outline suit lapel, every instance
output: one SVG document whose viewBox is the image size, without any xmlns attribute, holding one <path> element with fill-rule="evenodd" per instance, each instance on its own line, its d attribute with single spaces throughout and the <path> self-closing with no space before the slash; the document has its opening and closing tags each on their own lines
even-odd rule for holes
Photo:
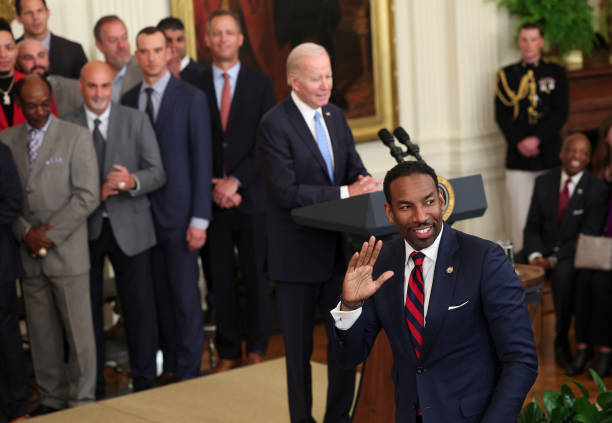
<svg viewBox="0 0 612 423">
<path fill-rule="evenodd" d="M 22 181 L 27 181 L 29 177 L 28 164 L 27 143 L 28 145 L 27 134 L 27 129 L 25 123 L 18 126 L 18 132 L 16 132 L 14 145 L 15 149 L 13 153 L 15 156 L 14 158 Z"/>
<path fill-rule="evenodd" d="M 57 122 L 53 115 L 50 115 L 51 121 L 43 138 L 42 144 L 39 149 L 37 158 L 34 164 L 30 173 L 30 181 L 44 168 L 46 159 L 51 155 L 54 150 L 54 144 L 57 138 L 56 134 L 57 130 Z M 27 132 L 25 138 L 27 141 Z"/>
<path fill-rule="evenodd" d="M 448 308 L 452 299 L 456 281 L 456 276 L 459 270 L 460 262 L 456 256 L 458 248 L 456 237 L 456 232 L 449 226 L 445 224 L 439 247 L 434 273 L 423 337 L 423 344 L 421 354 L 422 361 L 434 343 L 437 335 L 448 313 Z"/>
<path fill-rule="evenodd" d="M 301 113 L 291 98 L 289 97 L 285 104 L 285 107 L 289 116 L 288 120 L 298 134 L 300 139 L 311 152 L 319 164 L 323 173 L 330 182 L 326 164 L 318 147 L 317 143 L 309 129 Z"/>
<path fill-rule="evenodd" d="M 245 70 L 244 66 L 241 66 L 237 79 L 233 97 L 232 98 L 230 109 L 230 113 L 228 119 L 228 128 L 230 128 L 232 123 L 234 119 L 239 119 L 239 114 L 240 106 L 243 102 L 243 98 L 246 91 L 239 88 L 246 84 L 245 78 L 246 80 Z"/>
<path fill-rule="evenodd" d="M 581 209 L 582 207 L 584 195 L 588 184 L 588 174 L 585 170 L 577 185 L 576 186 L 563 215 L 562 220 L 561 226 L 563 226 L 563 223 L 570 217 L 574 210 Z"/>
<path fill-rule="evenodd" d="M 394 276 L 387 283 L 391 285 L 385 298 L 384 303 L 390 305 L 389 309 L 391 315 L 390 322 L 400 322 L 399 339 L 399 343 L 403 348 L 407 356 L 415 358 L 415 355 L 405 315 L 405 277 L 406 255 L 406 250 L 403 237 L 399 246 L 393 249 L 394 253 L 390 270 L 394 271 Z"/>
<path fill-rule="evenodd" d="M 156 130 L 156 132 L 161 130 L 162 128 L 169 120 L 164 118 L 160 119 L 160 116 L 171 116 L 174 105 L 177 97 L 176 92 L 178 85 L 178 80 L 173 76 L 171 76 L 169 81 L 163 94 L 162 100 L 158 111 L 156 120 L 154 125 Z"/>
<path fill-rule="evenodd" d="M 206 70 L 207 74 L 205 78 L 205 89 L 207 93 L 211 100 L 210 107 L 212 114 L 212 123 L 220 128 L 221 132 L 221 125 L 220 114 L 218 106 L 217 107 L 218 101 L 214 85 L 213 75 L 212 68 Z M 237 85 L 235 92 L 239 91 Z M 230 120 L 231 118 L 231 110 L 230 112 Z M 233 103 L 232 106 L 233 109 Z"/>
</svg>

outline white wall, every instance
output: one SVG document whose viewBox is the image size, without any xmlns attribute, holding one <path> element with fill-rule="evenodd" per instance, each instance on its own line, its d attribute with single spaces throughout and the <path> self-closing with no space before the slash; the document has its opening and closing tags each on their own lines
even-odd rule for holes
<svg viewBox="0 0 612 423">
<path fill-rule="evenodd" d="M 449 178 L 482 173 L 489 207 L 484 217 L 456 224 L 461 229 L 494 240 L 508 237 L 505 225 L 504 164 L 505 144 L 494 122 L 493 102 L 495 72 L 498 67 L 516 60 L 518 56 L 513 40 L 514 24 L 503 10 L 499 10 L 494 3 L 483 0 L 393 0 L 395 13 L 397 73 L 398 79 L 399 124 L 411 134 L 412 139 L 420 144 L 422 156 L 443 176 Z M 47 0 L 51 13 L 50 28 L 56 33 L 81 42 L 90 58 L 98 57 L 91 31 L 94 22 L 102 15 L 112 13 L 119 15 L 127 24 L 131 42 L 139 29 L 147 25 L 153 25 L 170 13 L 170 0 Z M 369 170 L 380 178 L 395 163 L 384 146 L 378 140 L 359 144 L 357 148 Z"/>
</svg>

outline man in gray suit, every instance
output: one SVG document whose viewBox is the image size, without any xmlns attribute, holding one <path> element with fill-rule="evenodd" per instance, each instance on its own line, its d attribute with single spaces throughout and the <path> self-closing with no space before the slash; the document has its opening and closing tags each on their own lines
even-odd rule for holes
<svg viewBox="0 0 612 423">
<path fill-rule="evenodd" d="M 142 112 L 111 102 L 112 80 L 112 71 L 106 63 L 92 60 L 83 67 L 79 84 L 86 106 L 77 109 L 65 118 L 92 131 L 100 170 L 101 204 L 88 219 L 91 265 L 90 275 L 92 308 L 97 350 L 97 374 L 96 395 L 99 399 L 105 395 L 104 364 L 103 303 L 103 273 L 104 259 L 108 256 L 114 268 L 118 292 L 122 305 L 134 390 L 139 391 L 153 386 L 156 374 L 157 330 L 149 250 L 156 242 L 148 194 L 165 184 L 165 175 L 154 130 L 147 116 Z"/>
<path fill-rule="evenodd" d="M 142 80 L 142 73 L 140 67 L 136 61 L 131 55 L 129 41 L 126 27 L 122 20 L 116 15 L 106 15 L 97 20 L 93 31 L 96 42 L 96 46 L 104 56 L 106 63 L 111 67 L 113 82 L 112 101 L 118 103 L 123 95 Z"/>
<path fill-rule="evenodd" d="M 18 55 L 16 63 L 16 69 L 26 74 L 35 73 L 46 77 L 50 84 L 52 89 L 52 97 L 55 102 L 58 116 L 62 117 L 83 105 L 83 99 L 79 90 L 79 84 L 77 80 L 59 75 L 49 75 L 49 70 L 50 66 L 48 53 L 44 46 L 38 40 L 32 39 L 24 39 L 18 45 Z"/>
<path fill-rule="evenodd" d="M 0 141 L 10 146 L 18 169 L 24 201 L 21 214 L 14 226 L 14 233 L 20 244 L 21 255 L 25 271 L 22 286 L 26 306 L 33 365 L 42 404 L 33 414 L 42 414 L 69 406 L 77 406 L 94 400 L 95 378 L 95 346 L 91 313 L 89 279 L 89 257 L 87 241 L 87 217 L 99 204 L 99 178 L 95 152 L 89 131 L 76 125 L 57 119 L 50 113 L 51 99 L 49 84 L 40 75 L 27 75 L 17 84 L 16 95 L 27 122 L 0 132 Z M 64 338 L 69 346 L 67 367 L 65 363 Z"/>
</svg>

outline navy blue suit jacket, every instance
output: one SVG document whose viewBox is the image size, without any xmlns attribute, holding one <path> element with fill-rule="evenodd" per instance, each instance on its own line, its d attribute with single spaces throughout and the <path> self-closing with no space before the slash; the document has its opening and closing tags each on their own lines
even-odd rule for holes
<svg viewBox="0 0 612 423">
<path fill-rule="evenodd" d="M 205 94 L 196 88 L 172 76 L 165 90 L 154 126 L 167 179 L 166 185 L 151 194 L 152 209 L 157 225 L 166 229 L 186 229 L 192 217 L 211 220 L 211 192 L 212 164 L 210 122 L 207 100 Z M 122 97 L 122 104 L 138 109 L 138 98 L 142 83 L 139 83 Z"/>
<path fill-rule="evenodd" d="M 537 356 L 528 314 L 524 301 L 524 293 L 519 280 L 500 247 L 490 242 L 455 230 L 445 225 L 440 243 L 424 332 L 420 360 L 416 359 L 404 314 L 405 247 L 403 239 L 395 239 L 384 244 L 373 271 L 375 279 L 386 270 L 394 270 L 394 276 L 383 285 L 377 293 L 365 302 L 361 316 L 348 331 L 338 331 L 347 364 L 354 365 L 362 361 L 368 354 L 379 331 L 384 329 L 389 338 L 394 358 L 392 377 L 395 384 L 396 422 L 413 422 L 415 418 L 415 403 L 419 405 L 425 421 L 440 422 L 516 422 L 524 400 L 537 375 Z"/>
<path fill-rule="evenodd" d="M 256 139 L 257 129 L 263 116 L 275 103 L 273 83 L 271 78 L 241 65 L 231 105 L 226 132 L 223 133 L 217 99 L 213 82 L 213 76 L 211 68 L 204 70 L 203 89 L 207 96 L 211 113 L 211 119 L 213 143 L 213 173 L 214 177 L 234 176 L 242 183 L 238 192 L 242 197 L 242 201 L 238 208 L 242 212 L 249 213 L 260 212 L 265 209 L 265 195 L 262 173 L 256 157 Z"/>
<path fill-rule="evenodd" d="M 267 190 L 268 254 L 268 271 L 272 279 L 297 282 L 323 282 L 331 277 L 336 259 L 338 237 L 336 233 L 303 227 L 295 223 L 290 214 L 292 208 L 340 199 L 340 186 L 350 184 L 367 173 L 356 150 L 352 134 L 341 109 L 331 104 L 322 107 L 323 115 L 331 140 L 334 159 L 334 182 L 330 180 L 325 163 L 314 138 L 293 100 L 289 97 L 270 110 L 261 121 L 258 133 L 258 152 Z"/>
<path fill-rule="evenodd" d="M 524 231 L 524 250 L 527 258 L 534 252 L 539 252 L 545 257 L 552 255 L 556 256 L 559 260 L 573 260 L 579 233 L 591 235 L 600 235 L 604 226 L 608 211 L 608 194 L 606 184 L 596 179 L 592 173 L 586 168 L 576 187 L 562 218 L 561 225 L 558 224 L 557 215 L 561 178 L 561 168 L 557 167 L 539 176 L 536 180 L 526 224 Z"/>
<path fill-rule="evenodd" d="M 6 145 L 0 143 L 0 283 L 15 283 L 15 280 L 23 275 L 23 269 L 20 256 L 19 249 L 12 230 L 12 225 L 21 214 L 22 204 L 22 198 L 21 185 L 17 169 L 10 150 Z"/>
<path fill-rule="evenodd" d="M 204 68 L 190 58 L 188 64 L 180 73 L 180 79 L 193 85 L 201 90 L 204 82 Z"/>
</svg>

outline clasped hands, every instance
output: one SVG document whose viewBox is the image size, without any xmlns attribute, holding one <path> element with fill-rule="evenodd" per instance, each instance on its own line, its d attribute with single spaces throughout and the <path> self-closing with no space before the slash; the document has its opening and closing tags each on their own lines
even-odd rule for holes
<svg viewBox="0 0 612 423">
<path fill-rule="evenodd" d="M 351 306 L 357 306 L 370 297 L 388 280 L 393 276 L 394 271 L 386 271 L 380 275 L 378 279 L 373 280 L 372 275 L 373 268 L 383 244 L 381 240 L 377 241 L 374 236 L 371 236 L 368 242 L 364 242 L 360 252 L 355 252 L 349 262 L 342 288 L 342 296 L 343 302 Z M 341 305 L 341 311 L 349 311 L 349 309 Z"/>
<path fill-rule="evenodd" d="M 537 156 L 540 152 L 539 147 L 540 142 L 539 138 L 534 136 L 530 136 L 523 139 L 517 144 L 517 148 L 522 155 L 529 158 Z"/>
<path fill-rule="evenodd" d="M 212 181 L 214 188 L 212 194 L 212 198 L 215 204 L 222 208 L 229 208 L 238 206 L 241 203 L 242 199 L 241 195 L 237 192 L 239 187 L 238 181 L 234 177 L 217 178 L 213 178 Z"/>
<path fill-rule="evenodd" d="M 381 190 L 382 180 L 374 178 L 368 175 L 359 175 L 357 181 L 356 181 L 348 186 L 349 194 L 350 197 L 369 193 L 379 191 Z"/>
<path fill-rule="evenodd" d="M 103 202 L 110 196 L 119 194 L 122 191 L 128 191 L 134 189 L 136 186 L 136 182 L 134 176 L 123 166 L 117 164 L 113 165 L 116 170 L 109 173 L 104 184 L 101 186 L 100 200 Z"/>
<path fill-rule="evenodd" d="M 53 246 L 53 242 L 46 236 L 46 232 L 54 227 L 54 224 L 50 223 L 48 224 L 29 228 L 24 235 L 23 240 L 30 253 L 33 257 L 37 257 L 46 255 L 46 251 L 43 255 L 41 252 L 49 249 Z"/>
</svg>

